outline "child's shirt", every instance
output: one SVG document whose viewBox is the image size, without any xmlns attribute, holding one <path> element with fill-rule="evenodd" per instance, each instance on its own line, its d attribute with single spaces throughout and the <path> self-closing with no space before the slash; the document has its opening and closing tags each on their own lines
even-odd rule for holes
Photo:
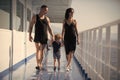
<svg viewBox="0 0 120 80">
<path fill-rule="evenodd" d="M 52 43 L 53 47 L 53 52 L 55 53 L 60 52 L 61 42 L 57 42 L 55 41 Z"/>
</svg>

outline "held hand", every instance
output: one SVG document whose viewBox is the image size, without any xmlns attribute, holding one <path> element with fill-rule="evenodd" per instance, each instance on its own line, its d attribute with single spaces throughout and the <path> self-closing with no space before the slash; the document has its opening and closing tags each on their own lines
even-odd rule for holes
<svg viewBox="0 0 120 80">
<path fill-rule="evenodd" d="M 64 40 L 62 38 L 61 45 L 64 46 Z"/>
<path fill-rule="evenodd" d="M 52 38 L 52 43 L 54 40 L 54 35 Z"/>
<path fill-rule="evenodd" d="M 31 36 L 29 36 L 29 41 L 32 42 L 33 41 L 33 37 Z"/>
<path fill-rule="evenodd" d="M 51 47 L 54 40 L 54 37 L 51 37 L 50 42 Z"/>
<path fill-rule="evenodd" d="M 61 46 L 64 46 L 64 42 L 63 43 L 62 41 Z"/>
</svg>

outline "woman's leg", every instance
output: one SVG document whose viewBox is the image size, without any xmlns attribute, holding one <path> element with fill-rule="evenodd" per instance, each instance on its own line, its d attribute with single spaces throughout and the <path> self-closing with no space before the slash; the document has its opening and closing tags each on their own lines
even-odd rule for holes
<svg viewBox="0 0 120 80">
<path fill-rule="evenodd" d="M 71 51 L 71 53 L 70 51 L 68 55 L 67 53 L 67 68 L 71 67 L 70 66 L 73 55 L 73 51 Z"/>
</svg>

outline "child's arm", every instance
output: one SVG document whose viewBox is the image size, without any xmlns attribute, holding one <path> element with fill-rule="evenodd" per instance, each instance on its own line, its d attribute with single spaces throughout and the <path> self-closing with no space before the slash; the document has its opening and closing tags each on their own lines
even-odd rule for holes
<svg viewBox="0 0 120 80">
<path fill-rule="evenodd" d="M 61 40 L 60 45 L 62 47 L 64 45 L 62 41 Z"/>
</svg>

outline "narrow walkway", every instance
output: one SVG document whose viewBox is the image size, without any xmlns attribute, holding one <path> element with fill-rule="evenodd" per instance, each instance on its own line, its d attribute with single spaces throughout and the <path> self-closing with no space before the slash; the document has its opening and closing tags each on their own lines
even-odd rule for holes
<svg viewBox="0 0 120 80">
<path fill-rule="evenodd" d="M 30 60 L 24 65 L 20 66 L 17 70 L 13 71 L 10 72 L 9 75 L 5 76 L 2 80 L 83 80 L 83 79 L 78 69 L 79 69 L 76 64 L 74 59 L 73 58 L 72 65 L 72 70 L 69 71 L 69 72 L 65 70 L 65 66 L 66 62 L 64 50 L 65 49 L 61 48 L 61 67 L 60 71 L 58 71 L 54 72 L 53 69 L 53 57 L 52 48 L 47 52 L 49 53 L 45 53 L 43 63 L 43 65 L 45 69 L 46 70 L 38 71 L 35 69 L 36 63 L 36 59 L 35 57 Z"/>
</svg>

